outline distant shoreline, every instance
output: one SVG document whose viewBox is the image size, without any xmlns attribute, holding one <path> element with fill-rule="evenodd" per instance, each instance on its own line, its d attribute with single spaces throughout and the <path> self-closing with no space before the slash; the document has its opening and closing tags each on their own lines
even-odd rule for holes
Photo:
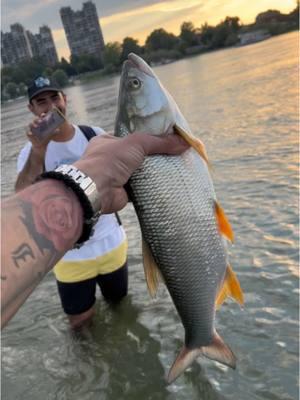
<svg viewBox="0 0 300 400">
<path fill-rule="evenodd" d="M 151 67 L 161 66 L 173 63 L 178 61 L 216 52 L 221 51 L 227 50 L 235 48 L 241 48 L 250 46 L 273 38 L 292 33 L 299 31 L 295 29 L 295 30 L 276 35 L 271 35 L 261 40 L 257 40 L 257 41 L 245 44 L 235 44 L 235 45 L 222 48 L 211 49 L 195 54 L 188 54 L 181 58 L 177 59 L 170 59 L 162 60 L 156 63 L 151 63 Z M 99 71 L 94 71 L 85 73 L 79 76 L 75 77 L 74 81 L 77 81 L 75 85 L 78 84 L 85 84 L 87 83 L 114 77 L 120 76 L 120 72 L 115 72 L 110 74 L 106 74 L 101 70 L 97 70 Z M 72 87 L 72 83 L 71 85 L 65 87 Z"/>
<path fill-rule="evenodd" d="M 162 66 L 186 59 L 221 51 L 237 48 L 241 48 L 246 47 L 257 44 L 270 39 L 297 32 L 299 33 L 298 29 L 296 29 L 291 31 L 282 33 L 277 35 L 271 35 L 260 40 L 255 41 L 250 43 L 242 44 L 236 44 L 232 46 L 222 47 L 224 48 L 209 49 L 198 53 L 192 54 L 188 54 L 178 59 L 163 59 L 160 61 L 155 63 L 151 63 L 152 67 Z M 111 78 L 120 76 L 120 72 L 106 73 L 102 70 L 93 71 L 84 73 L 80 75 L 75 76 L 71 83 L 65 86 L 63 89 L 66 89 L 71 87 L 80 85 Z M 28 98 L 25 96 L 20 96 L 20 97 L 3 101 L 2 100 L 1 105 L 8 105 L 22 100 Z"/>
</svg>

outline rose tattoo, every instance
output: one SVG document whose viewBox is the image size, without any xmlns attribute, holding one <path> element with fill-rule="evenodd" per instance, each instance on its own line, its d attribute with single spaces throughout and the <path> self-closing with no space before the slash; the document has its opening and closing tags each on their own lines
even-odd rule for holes
<svg viewBox="0 0 300 400">
<path fill-rule="evenodd" d="M 73 196 L 70 196 L 70 190 L 64 187 L 63 184 L 57 185 L 53 181 L 47 180 L 37 185 L 25 193 L 20 193 L 22 200 L 24 200 L 23 208 L 26 208 L 25 217 L 22 219 L 30 234 L 35 240 L 42 253 L 45 248 L 50 250 L 54 248 L 57 252 L 65 251 L 67 247 L 71 248 L 75 241 L 76 232 L 80 235 L 82 224 L 82 211 L 78 201 L 72 192 Z"/>
</svg>

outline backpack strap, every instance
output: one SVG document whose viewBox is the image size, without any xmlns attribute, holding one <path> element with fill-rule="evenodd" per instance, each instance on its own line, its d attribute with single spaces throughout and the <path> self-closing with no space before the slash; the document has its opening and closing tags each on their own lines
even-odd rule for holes
<svg viewBox="0 0 300 400">
<path fill-rule="evenodd" d="M 79 129 L 81 130 L 85 137 L 86 137 L 87 141 L 90 141 L 93 137 L 97 136 L 95 132 L 92 128 L 93 127 L 82 125 L 78 125 Z"/>
<path fill-rule="evenodd" d="M 87 141 L 90 141 L 93 137 L 97 136 L 97 135 L 93 129 L 91 128 L 93 127 L 82 125 L 78 125 L 79 129 L 81 130 L 85 137 L 86 137 Z M 116 218 L 120 226 L 122 223 L 119 215 L 117 214 L 119 213 L 115 213 Z"/>
</svg>

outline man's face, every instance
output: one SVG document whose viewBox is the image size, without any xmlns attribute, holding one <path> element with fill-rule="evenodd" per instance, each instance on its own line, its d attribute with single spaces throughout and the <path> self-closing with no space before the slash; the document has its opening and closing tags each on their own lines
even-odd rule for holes
<svg viewBox="0 0 300 400">
<path fill-rule="evenodd" d="M 42 93 L 35 96 L 31 101 L 28 107 L 31 112 L 37 116 L 39 116 L 43 113 L 47 113 L 55 107 L 59 109 L 65 116 L 66 114 L 66 97 L 63 93 L 54 91 L 46 91 Z"/>
</svg>

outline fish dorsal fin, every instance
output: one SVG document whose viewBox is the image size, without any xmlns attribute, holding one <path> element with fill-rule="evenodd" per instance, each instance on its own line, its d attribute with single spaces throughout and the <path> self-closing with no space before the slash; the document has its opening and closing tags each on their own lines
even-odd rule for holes
<svg viewBox="0 0 300 400">
<path fill-rule="evenodd" d="M 159 282 L 162 278 L 161 274 L 156 263 L 154 259 L 151 251 L 148 244 L 146 242 L 144 238 L 142 240 L 142 249 L 143 257 L 144 271 L 147 284 L 149 293 L 151 297 L 155 297 L 158 288 Z"/>
<path fill-rule="evenodd" d="M 209 162 L 205 147 L 205 146 L 201 140 L 185 130 L 177 124 L 174 124 L 174 129 L 178 135 L 179 134 L 191 147 L 193 147 L 196 151 L 206 162 L 209 166 Z"/>
<path fill-rule="evenodd" d="M 240 284 L 236 275 L 232 269 L 232 267 L 228 264 L 223 284 L 219 292 L 215 303 L 217 308 L 219 308 L 223 303 L 226 299 L 228 297 L 230 297 L 236 300 L 240 305 L 244 305 L 244 299 L 243 292 L 241 288 Z"/>
<path fill-rule="evenodd" d="M 224 211 L 217 201 L 215 201 L 215 214 L 219 229 L 220 233 L 226 237 L 226 238 L 232 242 L 233 242 L 234 238 L 233 230 L 232 229 L 228 219 Z"/>
</svg>

